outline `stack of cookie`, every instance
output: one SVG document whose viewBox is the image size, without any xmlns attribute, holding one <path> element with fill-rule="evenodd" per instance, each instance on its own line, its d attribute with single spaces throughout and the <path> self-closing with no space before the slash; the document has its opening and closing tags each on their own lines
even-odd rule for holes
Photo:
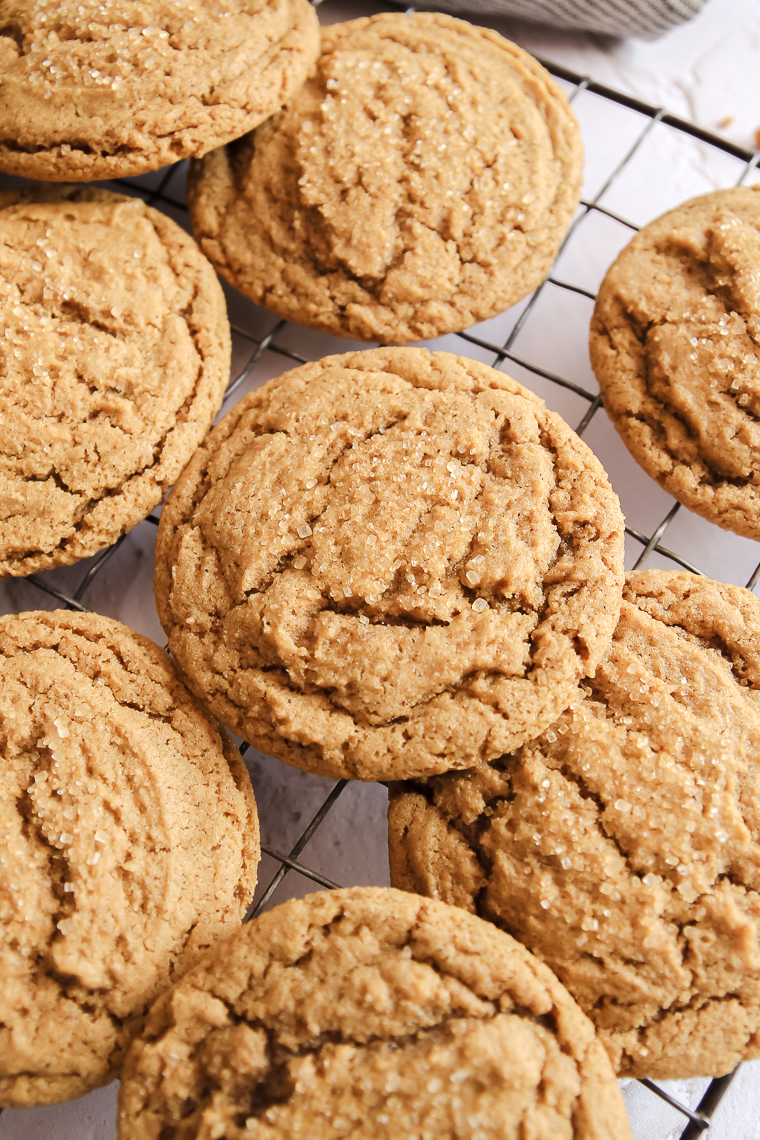
<svg viewBox="0 0 760 1140">
<path fill-rule="evenodd" d="M 390 838 L 392 883 L 467 908 L 516 935 L 555 970 L 597 1026 L 619 1073 L 663 1077 L 722 1074 L 760 1049 L 760 954 L 758 950 L 760 839 L 757 787 L 760 604 L 749 592 L 678 573 L 622 574 L 623 517 L 598 461 L 566 425 L 507 377 L 471 360 L 414 349 L 379 349 L 321 360 L 283 375 L 241 402 L 208 437 L 181 477 L 160 519 L 155 580 L 160 618 L 191 688 L 246 740 L 294 765 L 322 774 L 391 781 Z"/>
<path fill-rule="evenodd" d="M 61 611 L 25 614 L 1 622 L 3 740 L 2 977 L 0 1104 L 27 1105 L 76 1097 L 113 1078 L 153 999 L 244 916 L 254 892 L 259 851 L 256 809 L 248 775 L 233 744 L 187 691 L 162 650 L 115 621 Z M 229 378 L 230 332 L 222 290 L 208 261 L 180 226 L 139 200 L 88 187 L 37 185 L 0 193 L 1 443 L 0 575 L 25 575 L 90 556 L 113 543 L 159 504 L 212 424 Z M 272 115 L 305 79 L 319 50 L 316 14 L 306 0 L 186 5 L 169 0 L 43 3 L 7 4 L 0 20 L 0 168 L 53 183 L 137 174 L 226 143 Z"/>
<path fill-rule="evenodd" d="M 191 202 L 195 230 L 207 255 L 231 282 L 275 311 L 340 335 L 402 342 L 456 330 L 496 314 L 532 290 L 547 273 L 579 198 L 582 154 L 577 124 L 562 92 L 533 58 L 492 32 L 445 16 L 389 14 L 328 28 L 320 41 L 315 12 L 305 0 L 206 0 L 191 9 L 172 0 L 148 0 L 143 4 L 67 0 L 63 3 L 20 3 L 0 33 L 0 170 L 54 182 L 125 176 L 192 155 Z M 205 259 L 178 228 L 140 203 L 82 187 L 34 187 L 0 197 L 5 372 L 11 380 L 3 409 L 3 573 L 23 574 L 87 556 L 113 542 L 158 504 L 204 435 L 219 407 L 229 366 L 229 334 L 222 295 Z M 31 398 L 13 396 L 32 372 Z"/>
<path fill-rule="evenodd" d="M 211 496 L 192 504 L 203 514 L 225 499 L 216 534 L 202 538 L 205 588 L 186 564 L 188 520 L 170 512 L 161 530 L 157 571 L 177 586 L 158 592 L 189 678 L 208 704 L 221 657 L 206 605 L 221 582 L 218 557 L 238 559 L 237 582 L 223 619 L 237 663 L 222 694 L 228 721 L 236 701 L 268 750 L 289 757 L 283 717 L 258 715 L 259 705 L 290 702 L 287 674 L 310 623 L 322 632 L 324 663 L 303 661 L 304 700 L 293 716 L 303 753 L 318 770 L 398 777 L 466 764 L 516 743 L 554 718 L 611 633 L 618 606 L 602 583 L 605 556 L 619 579 L 621 520 L 600 468 L 557 419 L 507 378 L 453 359 L 380 353 L 332 362 L 275 386 L 257 420 L 243 404 L 221 430 L 230 441 Z M 7 856 L 3 881 L 3 1104 L 28 1105 L 78 1096 L 117 1074 L 152 1001 L 243 916 L 255 885 L 259 830 L 250 783 L 236 752 L 184 687 L 161 650 L 117 622 L 60 612 L 25 614 L 2 622 Z M 159 503 L 199 446 L 219 407 L 229 371 L 230 338 L 221 291 L 209 263 L 179 227 L 138 200 L 88 187 L 35 185 L 0 197 L 3 410 L 1 572 L 20 576 L 76 561 L 109 546 Z M 403 340 L 469 324 L 525 295 L 546 272 L 578 198 L 580 161 L 577 126 L 562 96 L 533 60 L 493 35 L 446 18 L 392 16 L 329 33 L 320 72 L 268 133 L 293 153 L 302 147 L 303 106 L 327 102 L 317 160 L 347 138 L 344 91 L 352 65 L 367 79 L 348 113 L 356 126 L 359 212 L 377 234 L 373 250 L 347 252 L 350 235 L 340 219 L 324 256 L 347 260 L 333 282 L 334 310 L 347 290 L 367 311 L 361 334 Z M 54 183 L 134 174 L 232 142 L 280 109 L 312 69 L 318 49 L 315 12 L 302 0 L 259 5 L 86 3 L 18 5 L 1 33 L 2 169 Z M 374 1114 L 387 1123 L 395 1113 L 461 1131 L 475 1111 L 492 1133 L 507 1117 L 565 1131 L 579 1114 L 607 1121 L 600 1135 L 625 1134 L 624 1113 L 591 1026 L 550 974 L 482 922 L 472 925 L 470 939 L 485 974 L 473 981 L 466 961 L 449 963 L 447 985 L 429 990 L 455 918 L 445 909 L 397 895 L 358 895 L 311 904 L 331 916 L 356 914 L 359 932 L 398 919 L 390 944 L 357 959 L 358 994 L 315 1030 L 320 988 L 308 991 L 308 1040 L 329 1030 L 356 1043 L 345 1081 L 357 1065 L 379 1081 L 399 1080 L 396 1040 L 416 1039 L 404 1057 L 408 1085 L 396 1108 L 377 1084 Z M 242 1094 L 243 1051 L 259 1048 L 243 1026 L 205 1047 L 209 1073 L 232 1047 L 238 1076 L 219 1075 L 235 1116 L 273 1095 L 264 1069 Z M 403 960 L 403 985 L 377 1006 L 384 1048 L 362 1042 L 355 1025 L 366 985 L 376 988 Z M 511 573 L 533 616 L 493 610 L 493 583 L 517 557 Z M 514 681 L 490 703 L 477 686 L 453 699 L 466 673 L 483 667 L 486 687 L 509 659 Z M 437 569 L 396 590 L 404 534 Z M 292 942 L 308 906 L 247 938 L 260 955 L 273 938 Z M 250 623 L 273 624 L 274 646 L 292 640 L 277 671 L 247 667 L 267 654 Z M 198 216 L 226 213 L 202 167 L 194 181 Z M 342 478 L 367 475 L 373 496 L 356 498 L 337 478 L 340 456 L 360 435 Z M 272 418 L 301 418 L 303 430 L 262 453 Z M 432 699 L 430 714 L 413 717 L 417 746 L 407 747 L 397 712 Z M 350 555 L 341 523 L 367 514 L 367 540 Z M 277 996 L 267 1015 L 284 1056 L 293 1047 Z M 508 1041 L 518 1031 L 533 1057 L 515 1082 Z M 378 634 L 364 692 L 355 689 L 356 658 Z M 431 1065 L 461 1093 L 448 1099 L 416 1074 Z M 333 972 L 357 935 L 324 940 Z M 277 520 L 262 463 L 280 471 Z M 510 477 L 500 459 L 505 432 L 520 458 Z M 555 449 L 565 489 L 555 488 L 542 438 Z M 604 538 L 587 544 L 576 516 L 586 514 Z M 494 1055 L 486 1082 L 472 1068 L 485 1047 Z M 309 1087 L 290 1114 L 319 1111 Z M 495 121 L 488 137 L 472 127 L 485 108 Z M 462 575 L 450 568 L 473 542 L 471 565 Z M 171 502 L 198 497 L 191 475 Z M 411 666 L 420 676 L 404 697 L 399 681 Z M 293 974 L 286 1004 L 307 1000 Z M 276 617 L 283 605 L 297 607 L 290 630 Z M 498 509 L 515 515 L 504 535 L 494 523 Z M 360 593 L 365 609 L 328 607 Z M 134 1081 L 125 1094 L 124 1129 L 135 1104 Z M 396 478 L 408 479 L 409 495 L 390 500 Z M 190 613 L 182 584 L 192 580 L 197 614 Z M 424 634 L 431 604 L 442 634 Z M 249 207 L 224 191 L 233 215 Z M 421 501 L 413 464 L 427 472 Z M 226 482 L 248 468 L 251 486 Z M 577 600 L 571 580 L 588 574 Z M 196 678 L 198 649 L 210 657 Z M 528 519 L 518 506 L 535 493 Z M 202 1013 L 191 997 L 189 1025 Z M 389 217 L 393 181 L 401 193 Z M 315 1047 L 319 1065 L 337 1062 Z"/>
<path fill-rule="evenodd" d="M 567 100 L 535 61 L 494 33 L 436 14 L 387 14 L 324 30 L 305 0 L 98 2 L 18 4 L 0 35 L 1 168 L 50 181 L 116 177 L 192 155 L 190 210 L 203 253 L 178 226 L 140 201 L 90 187 L 30 187 L 0 196 L 0 366 L 3 383 L 0 574 L 23 575 L 92 555 L 133 527 L 175 486 L 160 516 L 154 593 L 178 673 L 158 648 L 114 621 L 62 612 L 26 614 L 1 622 L 8 874 L 4 879 L 1 1102 L 25 1105 L 80 1095 L 126 1066 L 120 1124 L 122 1137 L 342 1135 L 366 1124 L 367 1134 L 625 1138 L 628 1129 L 612 1072 L 660 1076 L 719 1073 L 760 1050 L 760 822 L 757 777 L 760 610 L 749 593 L 682 575 L 623 575 L 624 518 L 600 462 L 561 418 L 504 373 L 448 353 L 390 346 L 325 358 L 282 375 L 243 400 L 208 434 L 229 374 L 230 337 L 221 288 L 205 255 L 233 285 L 279 314 L 334 334 L 401 344 L 465 328 L 520 300 L 546 276 L 579 199 L 582 148 Z M 242 918 L 254 889 L 259 830 L 247 772 L 210 713 L 258 748 L 310 773 L 389 782 L 391 870 L 395 891 L 337 891 L 285 906 L 212 948 Z M 600 296 L 596 330 L 600 372 L 615 373 L 620 307 Z M 665 360 L 684 339 L 653 317 L 652 354 Z M 710 247 L 717 272 L 737 245 L 727 227 Z M 740 303 L 732 294 L 727 348 L 741 352 Z"/>
</svg>

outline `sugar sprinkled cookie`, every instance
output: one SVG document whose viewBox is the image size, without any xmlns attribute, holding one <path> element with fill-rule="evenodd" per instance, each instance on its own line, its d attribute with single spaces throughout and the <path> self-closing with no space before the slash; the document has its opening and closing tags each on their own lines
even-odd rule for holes
<svg viewBox="0 0 760 1140">
<path fill-rule="evenodd" d="M 308 75 L 320 47 L 316 13 L 306 0 L 198 0 L 192 5 L 175 0 L 16 0 L 0 13 L 0 169 L 31 178 L 55 181 L 105 179 L 139 174 L 210 150 L 248 131 L 279 109 Z"/>
<path fill-rule="evenodd" d="M 286 903 L 249 924 L 210 955 L 153 1006 L 144 1031 L 129 1053 L 119 1096 L 119 1136 L 124 1140 L 187 1140 L 202 1135 L 244 1140 L 284 1140 L 301 1135 L 331 1140 L 341 1137 L 479 1137 L 483 1140 L 627 1140 L 631 1139 L 624 1108 L 609 1062 L 589 1023 L 555 977 L 519 944 L 481 920 L 439 903 L 387 889 L 354 888 L 316 894 Z"/>
<path fill-rule="evenodd" d="M 554 970 L 594 1023 L 620 1075 L 663 1079 L 724 1074 L 760 1052 L 760 601 L 748 591 L 684 573 L 649 571 L 628 575 L 621 616 L 611 649 L 582 696 L 541 738 L 481 769 L 394 787 L 389 814 L 392 883 L 477 911 L 512 933 Z"/>
<path fill-rule="evenodd" d="M 133 527 L 159 503 L 211 425 L 229 379 L 230 333 L 224 298 L 216 275 L 192 239 L 172 220 L 140 201 L 100 190 L 58 187 L 0 193 L 0 418 L 0 575 L 24 575 L 91 555 Z"/>
<path fill-rule="evenodd" d="M 220 938 L 238 925 L 255 888 L 259 848 L 256 808 L 247 773 L 238 753 L 180 683 L 162 650 L 118 622 L 95 615 L 53 610 L 0 618 L 0 719 L 2 723 L 0 917 L 0 1105 L 21 1107 L 75 1098 L 114 1078 L 151 1002 Z"/>
<path fill-rule="evenodd" d="M 386 779 L 468 767 L 538 734 L 569 704 L 579 679 L 592 672 L 608 647 L 618 616 L 622 587 L 623 518 L 599 460 L 561 419 L 511 378 L 474 360 L 415 348 L 388 348 L 328 357 L 282 375 L 240 401 L 208 437 L 185 470 L 162 512 L 156 548 L 155 590 L 159 616 L 189 685 L 223 721 L 258 748 L 306 770 L 334 777 Z"/>
<path fill-rule="evenodd" d="M 633 456 L 662 487 L 688 508 L 723 527 L 751 538 L 760 539 L 760 290 L 756 271 L 760 257 L 760 187 L 741 187 L 709 193 L 681 205 L 645 227 L 622 252 L 602 282 L 591 325 L 591 358 L 607 410 Z"/>
<path fill-rule="evenodd" d="M 237 142 L 212 153 L 193 167 L 188 195 L 195 234 L 217 269 L 242 292 L 282 316 L 337 335 L 398 344 L 460 330 L 502 311 L 534 289 L 547 274 L 580 197 L 582 149 L 577 122 L 563 92 L 532 57 L 493 31 L 438 13 L 384 14 L 322 28 L 322 53 L 315 73 L 276 118 Z"/>
</svg>

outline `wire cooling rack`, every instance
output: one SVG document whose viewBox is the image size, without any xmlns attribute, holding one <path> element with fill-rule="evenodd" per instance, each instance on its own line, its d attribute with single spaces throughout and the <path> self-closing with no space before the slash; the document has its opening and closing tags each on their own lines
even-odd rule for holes
<svg viewBox="0 0 760 1140">
<path fill-rule="evenodd" d="M 593 436 L 596 425 L 608 424 L 584 351 L 595 286 L 606 268 L 639 225 L 615 208 L 622 187 L 642 211 L 641 224 L 694 193 L 747 182 L 759 164 L 760 151 L 749 152 L 674 115 L 547 61 L 541 61 L 566 91 L 581 121 L 587 155 L 595 156 L 596 182 L 584 197 L 549 276 L 530 298 L 500 317 L 473 330 L 441 338 L 434 346 L 477 358 L 509 372 L 538 392 L 572 424 L 579 435 Z M 627 566 L 672 565 L 737 582 L 737 567 L 750 566 L 743 581 L 752 590 L 760 578 L 758 545 L 728 535 L 702 520 L 678 530 L 678 518 L 696 521 L 640 472 L 631 477 L 622 445 L 609 444 L 615 432 L 604 431 L 591 441 L 621 492 L 609 459 L 621 460 L 620 480 L 635 483 L 636 501 L 622 502 L 627 514 L 643 518 L 643 525 L 627 525 Z M 233 379 L 226 393 L 224 411 L 243 393 L 286 368 L 348 347 L 346 342 L 307 333 L 228 292 L 233 321 Z M 292 890 L 293 875 L 327 889 L 340 885 L 300 858 L 320 830 L 342 816 L 336 808 L 350 782 L 336 781 L 293 843 L 285 826 L 277 843 L 261 842 L 270 877 L 253 901 L 245 921 L 292 893 L 303 893 L 303 885 Z M 109 574 L 109 564 L 123 545 L 145 540 L 145 528 L 158 525 L 158 509 L 120 541 L 85 563 L 29 577 L 23 581 L 67 609 L 83 611 Z M 738 1071 L 708 1082 L 694 1108 L 648 1079 L 634 1083 L 682 1117 L 683 1128 L 673 1130 L 673 1113 L 665 1110 L 637 1134 L 637 1140 L 694 1140 L 708 1131 L 715 1111 Z M 142 178 L 119 180 L 118 188 L 139 195 L 189 228 L 184 197 L 184 163 Z M 579 337 L 551 338 L 546 314 L 561 310 L 569 298 L 586 308 L 578 311 Z M 657 187 L 636 180 L 654 164 L 661 171 Z M 303 776 L 287 768 L 281 780 L 280 796 L 288 796 L 288 782 Z M 24 590 L 21 607 L 11 598 L 10 609 L 31 608 L 35 603 Z M 715 571 L 715 544 L 724 554 L 724 574 Z M 704 555 L 708 565 L 695 565 L 693 550 Z M 150 567 L 145 566 L 143 587 L 150 591 Z M 119 593 L 123 580 L 111 581 L 110 594 Z M 726 544 L 733 544 L 730 568 L 725 557 Z M 635 168 L 650 147 L 645 167 Z M 381 868 L 372 881 L 382 881 L 386 868 Z M 560 362 L 548 368 L 546 353 Z M 308 354 L 296 350 L 305 338 Z M 687 178 L 667 179 L 674 170 Z M 243 743 L 240 753 L 256 753 Z M 8 1133 L 0 1120 L 0 1139 Z M 656 161 L 664 155 L 665 168 Z"/>
</svg>

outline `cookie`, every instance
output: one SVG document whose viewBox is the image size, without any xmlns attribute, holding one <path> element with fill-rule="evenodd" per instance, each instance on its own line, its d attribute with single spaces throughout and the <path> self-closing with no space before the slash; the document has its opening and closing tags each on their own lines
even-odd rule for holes
<svg viewBox="0 0 760 1140">
<path fill-rule="evenodd" d="M 553 969 L 594 1023 L 619 1075 L 661 1079 L 727 1074 L 739 1061 L 760 1055 L 760 604 L 748 591 L 687 574 L 650 571 L 628 575 L 619 625 L 610 652 L 579 699 L 544 736 L 487 767 L 393 788 L 389 814 L 391 882 L 477 912 L 511 932 Z"/>
<path fill-rule="evenodd" d="M 606 409 L 630 451 L 650 476 L 686 507 L 716 524 L 750 538 L 760 539 L 760 297 L 756 271 L 760 256 L 760 190 L 759 186 L 722 190 L 693 199 L 645 227 L 622 252 L 603 280 L 595 307 L 590 336 L 591 357 Z"/>
<path fill-rule="evenodd" d="M 0 197 L 0 417 L 0 575 L 24 575 L 88 556 L 110 544 L 149 513 L 173 483 L 210 426 L 228 383 L 231 345 L 223 293 L 214 272 L 193 241 L 176 223 L 137 199 L 76 187 L 1 193 Z"/>
<path fill-rule="evenodd" d="M 117 622 L 95 615 L 53 610 L 0 618 L 0 712 L 3 725 L 0 812 L 4 840 L 0 879 L 0 1105 L 21 1107 L 70 1099 L 110 1081 L 118 1072 L 126 1049 L 155 997 L 190 967 L 223 935 L 237 927 L 255 888 L 259 846 L 256 807 L 246 770 L 232 742 L 218 732 L 177 678 L 165 654 L 150 641 Z"/>
<path fill-rule="evenodd" d="M 319 50 L 318 17 L 306 0 L 198 0 L 192 7 L 179 0 L 109 0 L 105 6 L 96 0 L 16 0 L 0 18 L 0 118 L 4 126 L 0 143 L 0 170 L 49 181 L 108 179 L 143 173 L 184 158 L 198 156 L 247 132 L 278 110 L 308 76 Z"/>
<path fill-rule="evenodd" d="M 439 13 L 384 13 L 322 28 L 322 53 L 315 73 L 278 116 L 251 134 L 193 164 L 189 186 L 189 202 L 195 235 L 220 273 L 245 294 L 283 317 L 341 336 L 400 344 L 463 329 L 499 313 L 533 290 L 546 276 L 580 198 L 582 147 L 577 122 L 562 91 L 535 59 L 494 32 Z"/>
<path fill-rule="evenodd" d="M 210 434 L 182 475 L 162 512 L 157 541 L 154 585 L 159 617 L 190 686 L 222 720 L 258 748 L 296 766 L 333 778 L 386 779 L 468 767 L 536 735 L 569 704 L 579 678 L 593 671 L 605 652 L 616 624 L 622 591 L 623 519 L 602 467 L 588 448 L 544 402 L 505 375 L 473 360 L 420 349 L 385 348 L 328 357 L 275 378 L 240 402 Z"/>
<path fill-rule="evenodd" d="M 480 920 L 445 905 L 388 889 L 355 888 L 315 894 L 288 902 L 241 929 L 159 999 L 128 1056 L 119 1098 L 121 1140 L 225 1136 L 230 1140 L 275 1140 L 301 1136 L 331 1140 L 340 1137 L 479 1137 L 483 1140 L 513 1140 L 528 1135 L 536 1140 L 631 1140 L 625 1112 L 609 1063 L 589 1023 L 554 976 L 513 940 Z"/>
</svg>

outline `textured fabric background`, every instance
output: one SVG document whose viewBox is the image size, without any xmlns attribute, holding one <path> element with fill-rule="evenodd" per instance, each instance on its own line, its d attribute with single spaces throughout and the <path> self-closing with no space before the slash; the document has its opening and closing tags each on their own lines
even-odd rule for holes
<svg viewBox="0 0 760 1140">
<path fill-rule="evenodd" d="M 647 38 L 654 38 L 697 15 L 708 0 L 437 0 L 436 4 L 423 2 L 418 5 L 456 13 L 476 13 L 485 16 L 510 16 L 560 27 L 588 30 L 619 36 L 631 35 Z"/>
</svg>

